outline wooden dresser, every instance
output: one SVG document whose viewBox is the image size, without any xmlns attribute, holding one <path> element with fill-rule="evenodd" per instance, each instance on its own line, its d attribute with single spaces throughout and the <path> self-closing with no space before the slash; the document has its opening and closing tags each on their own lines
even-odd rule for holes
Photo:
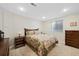
<svg viewBox="0 0 79 59">
<path fill-rule="evenodd" d="M 79 48 L 79 30 L 66 30 L 65 33 L 65 44 L 73 47 Z"/>
<path fill-rule="evenodd" d="M 15 48 L 19 48 L 20 47 L 25 46 L 24 36 L 23 38 L 23 36 L 19 36 L 15 38 L 15 40 L 14 45 L 15 43 Z"/>
<path fill-rule="evenodd" d="M 4 38 L 6 39 L 0 40 L 0 56 L 8 56 L 9 54 L 9 38 Z"/>
</svg>

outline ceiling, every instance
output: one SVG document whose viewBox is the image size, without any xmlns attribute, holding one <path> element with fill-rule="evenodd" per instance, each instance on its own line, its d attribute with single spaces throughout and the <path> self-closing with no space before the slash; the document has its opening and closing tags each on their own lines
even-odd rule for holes
<svg viewBox="0 0 79 59">
<path fill-rule="evenodd" d="M 4 8 L 4 9 L 12 12 L 20 15 L 34 19 L 44 21 L 54 18 L 63 16 L 74 13 L 79 13 L 79 4 L 77 3 L 36 3 L 35 2 L 36 6 L 31 5 L 31 3 L 2 3 L 1 2 L 0 7 Z"/>
</svg>

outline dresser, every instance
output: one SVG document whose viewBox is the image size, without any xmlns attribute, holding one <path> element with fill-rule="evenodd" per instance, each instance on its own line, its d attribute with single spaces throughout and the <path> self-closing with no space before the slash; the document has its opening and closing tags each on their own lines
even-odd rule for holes
<svg viewBox="0 0 79 59">
<path fill-rule="evenodd" d="M 25 46 L 25 44 L 24 37 L 22 36 L 17 36 L 19 37 L 15 37 L 15 42 L 14 40 L 15 48 L 19 48 L 20 47 Z"/>
<path fill-rule="evenodd" d="M 9 54 L 9 38 L 5 38 L 1 40 L 0 41 L 0 56 L 8 56 Z"/>
<path fill-rule="evenodd" d="M 66 45 L 74 47 L 79 48 L 79 30 L 66 30 L 65 33 L 65 43 Z"/>
</svg>

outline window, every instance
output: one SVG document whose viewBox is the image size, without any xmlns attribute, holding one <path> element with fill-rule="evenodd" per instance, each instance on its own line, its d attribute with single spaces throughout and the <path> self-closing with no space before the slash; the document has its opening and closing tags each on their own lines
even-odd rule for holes
<svg viewBox="0 0 79 59">
<path fill-rule="evenodd" d="M 52 23 L 52 32 L 56 32 L 54 31 L 58 32 L 62 32 L 63 30 L 63 20 L 59 20 Z"/>
</svg>

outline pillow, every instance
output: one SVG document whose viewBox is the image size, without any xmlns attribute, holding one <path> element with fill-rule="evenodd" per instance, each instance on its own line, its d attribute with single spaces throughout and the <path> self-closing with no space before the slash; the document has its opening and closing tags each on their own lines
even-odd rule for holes
<svg viewBox="0 0 79 59">
<path fill-rule="evenodd" d="M 39 31 L 35 31 L 35 34 L 40 34 L 40 32 Z"/>
<path fill-rule="evenodd" d="M 27 31 L 26 34 L 28 35 L 32 35 L 36 33 L 33 31 Z"/>
</svg>

